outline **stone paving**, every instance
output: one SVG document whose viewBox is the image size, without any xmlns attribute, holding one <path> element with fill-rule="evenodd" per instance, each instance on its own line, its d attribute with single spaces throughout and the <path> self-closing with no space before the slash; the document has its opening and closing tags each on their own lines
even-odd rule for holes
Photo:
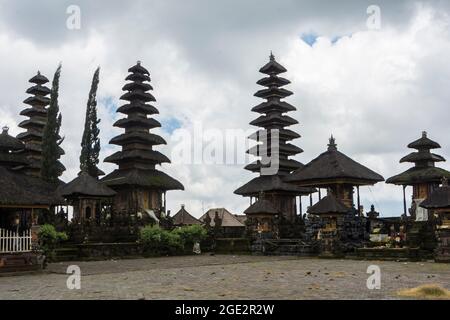
<svg viewBox="0 0 450 320">
<path fill-rule="evenodd" d="M 416 287 L 424 284 L 438 284 L 450 290 L 450 265 L 430 262 L 396 262 L 337 260 L 328 260 L 313 258 L 215 255 L 152 258 L 146 259 L 119 260 L 92 262 L 76 262 L 51 264 L 42 274 L 0 277 L 0 299 L 398 299 L 397 290 Z M 66 269 L 69 264 L 76 264 L 82 269 L 81 290 L 68 290 L 66 284 L 67 278 Z M 366 281 L 369 276 L 366 272 L 369 265 L 378 265 L 381 269 L 381 290 L 367 290 Z"/>
</svg>

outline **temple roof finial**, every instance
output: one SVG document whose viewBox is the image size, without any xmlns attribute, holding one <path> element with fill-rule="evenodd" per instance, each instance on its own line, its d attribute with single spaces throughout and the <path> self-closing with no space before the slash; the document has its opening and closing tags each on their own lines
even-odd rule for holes
<svg viewBox="0 0 450 320">
<path fill-rule="evenodd" d="M 275 59 L 275 55 L 274 57 L 273 53 L 271 49 L 270 56 L 270 61 L 274 61 Z"/>
<path fill-rule="evenodd" d="M 422 137 L 425 138 L 427 137 L 427 131 L 422 131 Z"/>
<path fill-rule="evenodd" d="M 4 134 L 8 134 L 9 128 L 8 126 L 4 126 L 3 128 L 2 126 L 2 133 Z"/>
<path fill-rule="evenodd" d="M 335 141 L 335 139 L 332 134 L 330 138 L 329 137 L 328 151 L 336 151 L 337 149 L 337 145 Z"/>
<path fill-rule="evenodd" d="M 138 64 L 140 67 L 141 63 L 141 60 L 138 60 L 137 62 L 137 66 Z"/>
</svg>

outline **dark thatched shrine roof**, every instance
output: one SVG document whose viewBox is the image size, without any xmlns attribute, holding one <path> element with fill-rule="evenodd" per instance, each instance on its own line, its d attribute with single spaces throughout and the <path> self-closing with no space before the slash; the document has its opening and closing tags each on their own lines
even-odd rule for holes
<svg viewBox="0 0 450 320">
<path fill-rule="evenodd" d="M 303 164 L 295 160 L 291 159 L 279 159 L 279 167 L 288 169 L 289 171 L 293 171 L 300 168 L 304 166 Z M 245 166 L 245 169 L 254 172 L 260 172 L 262 167 L 263 168 L 269 168 L 271 163 L 267 164 L 262 164 L 260 160 L 257 160 Z"/>
<path fill-rule="evenodd" d="M 246 196 L 253 196 L 258 195 L 261 191 L 265 192 L 276 191 L 281 191 L 299 195 L 306 195 L 316 191 L 312 188 L 300 187 L 292 184 L 284 182 L 282 177 L 278 175 L 266 176 L 262 175 L 253 179 L 241 187 L 234 191 L 234 193 L 239 195 Z"/>
<path fill-rule="evenodd" d="M 261 68 L 260 68 L 259 72 L 269 75 L 275 75 L 286 72 L 288 71 L 280 64 L 276 61 L 274 56 L 271 52 L 270 59 L 270 61 L 265 65 Z"/>
<path fill-rule="evenodd" d="M 413 167 L 400 174 L 394 176 L 386 180 L 386 183 L 400 185 L 409 185 L 418 183 L 431 182 L 440 182 L 444 176 L 445 177 L 450 178 L 450 172 L 444 169 L 436 167 Z"/>
<path fill-rule="evenodd" d="M 257 214 L 269 214 L 274 215 L 279 214 L 279 211 L 275 209 L 271 202 L 269 200 L 263 199 L 259 199 L 243 212 L 248 215 Z"/>
<path fill-rule="evenodd" d="M 332 195 L 330 194 L 323 198 L 318 202 L 314 205 L 308 208 L 307 212 L 311 214 L 317 214 L 315 215 L 326 214 L 331 214 L 335 213 L 342 214 L 348 213 L 351 209 L 346 206 Z"/>
<path fill-rule="evenodd" d="M 129 143 L 134 143 L 134 142 L 146 144 L 151 145 L 159 145 L 166 144 L 166 141 L 160 136 L 153 134 L 145 132 L 139 132 L 135 131 L 137 132 L 130 132 L 122 134 L 111 139 L 109 143 L 112 144 L 121 145 L 125 145 Z"/>
<path fill-rule="evenodd" d="M 382 176 L 368 168 L 350 158 L 344 154 L 338 151 L 333 137 L 332 137 L 327 151 L 321 154 L 303 167 L 295 171 L 284 180 L 296 183 L 300 185 L 308 186 L 312 186 L 328 184 L 337 181 L 350 183 L 354 185 L 371 185 L 384 180 Z"/>
<path fill-rule="evenodd" d="M 151 170 L 130 169 L 128 170 L 125 169 L 121 170 L 115 170 L 101 179 L 105 184 L 112 188 L 122 186 L 135 186 L 163 190 L 184 190 L 184 186 L 180 182 L 173 178 L 163 172 L 159 171 L 155 169 Z"/>
<path fill-rule="evenodd" d="M 180 210 L 173 216 L 173 224 L 178 226 L 185 225 L 199 225 L 203 224 L 202 222 L 194 217 L 185 209 L 184 205 L 182 205 Z"/>
<path fill-rule="evenodd" d="M 128 72 L 132 73 L 136 73 L 148 75 L 150 74 L 148 70 L 144 67 L 142 66 L 140 61 L 137 61 L 136 65 L 133 66 L 128 69 Z"/>
<path fill-rule="evenodd" d="M 152 128 L 161 127 L 161 123 L 158 121 L 152 118 L 136 117 L 128 117 L 130 118 L 125 118 L 117 120 L 113 125 L 113 126 L 123 128 L 127 128 L 135 126 L 151 129 Z"/>
<path fill-rule="evenodd" d="M 63 198 L 59 197 L 56 191 L 57 187 L 40 179 L 16 172 L 11 171 L 3 167 L 0 167 L 0 205 L 13 206 L 18 206 L 49 205 L 61 205 L 65 203 Z"/>
<path fill-rule="evenodd" d="M 30 83 L 39 84 L 41 85 L 49 82 L 48 78 L 44 76 L 38 71 L 36 75 L 32 77 L 29 81 Z"/>
<path fill-rule="evenodd" d="M 400 163 L 409 162 L 415 163 L 420 161 L 439 162 L 443 162 L 447 160 L 441 156 L 433 153 L 427 152 L 412 152 L 406 156 L 402 158 L 401 157 Z"/>
<path fill-rule="evenodd" d="M 144 160 L 159 164 L 164 163 L 170 163 L 170 159 L 166 156 L 160 152 L 155 150 L 144 150 L 136 149 L 134 150 L 118 151 L 110 156 L 104 159 L 105 162 L 116 163 L 120 163 L 125 160 L 129 161 L 132 160 Z"/>
<path fill-rule="evenodd" d="M 287 85 L 291 83 L 289 80 L 282 77 L 279 77 L 271 75 L 272 76 L 262 78 L 256 82 L 259 86 L 260 85 L 268 87 L 277 86 L 275 87 L 283 86 Z"/>
<path fill-rule="evenodd" d="M 101 197 L 112 197 L 117 193 L 108 187 L 103 183 L 91 176 L 85 172 L 80 172 L 78 176 L 73 180 L 58 189 L 58 192 L 63 196 L 68 198 L 71 197 L 75 197 L 80 195 L 84 196 Z"/>
<path fill-rule="evenodd" d="M 278 111 L 283 112 L 296 111 L 296 108 L 290 104 L 284 101 L 270 100 L 272 101 L 269 101 L 263 102 L 256 106 L 251 109 L 251 111 L 261 113 L 266 113 L 272 111 Z"/>
<path fill-rule="evenodd" d="M 159 111 L 153 106 L 152 105 L 137 101 L 127 104 L 123 105 L 117 109 L 117 113 L 118 112 L 125 114 L 128 114 L 137 111 L 141 112 L 148 115 L 149 114 L 159 114 Z"/>
<path fill-rule="evenodd" d="M 2 128 L 2 132 L 0 135 L 0 149 L 12 151 L 16 151 L 21 150 L 25 148 L 25 145 L 18 139 L 8 134 L 9 127 L 4 127 Z"/>
<path fill-rule="evenodd" d="M 442 147 L 436 142 L 432 140 L 427 137 L 427 132 L 424 131 L 421 138 L 412 142 L 408 144 L 408 148 L 411 148 L 419 150 L 424 149 L 437 149 Z"/>
<path fill-rule="evenodd" d="M 420 206 L 425 208 L 428 209 L 450 209 L 450 188 L 448 184 L 448 180 L 445 179 L 445 180 L 442 186 L 431 193 L 430 196 L 421 203 Z"/>
</svg>

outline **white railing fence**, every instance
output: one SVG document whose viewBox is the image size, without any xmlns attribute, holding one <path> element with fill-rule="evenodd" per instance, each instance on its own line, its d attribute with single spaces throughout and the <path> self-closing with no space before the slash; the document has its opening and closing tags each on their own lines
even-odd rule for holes
<svg viewBox="0 0 450 320">
<path fill-rule="evenodd" d="M 32 250 L 32 243 L 31 230 L 27 230 L 20 234 L 17 232 L 12 231 L 3 229 L 0 228 L 0 253 L 28 252 Z"/>
</svg>

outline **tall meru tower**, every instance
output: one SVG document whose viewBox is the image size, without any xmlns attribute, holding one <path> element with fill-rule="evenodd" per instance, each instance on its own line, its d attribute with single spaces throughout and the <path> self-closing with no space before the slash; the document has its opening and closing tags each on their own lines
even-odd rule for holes
<svg viewBox="0 0 450 320">
<path fill-rule="evenodd" d="M 154 150 L 154 146 L 165 144 L 167 143 L 161 136 L 150 133 L 150 129 L 162 126 L 157 120 L 147 117 L 159 113 L 158 109 L 148 103 L 157 101 L 152 94 L 147 91 L 154 90 L 149 83 L 150 79 L 148 70 L 143 67 L 139 61 L 138 63 L 127 70 L 131 73 L 124 79 L 129 82 L 125 84 L 122 90 L 126 92 L 119 98 L 128 102 L 118 108 L 117 112 L 124 114 L 128 117 L 116 121 L 113 126 L 125 129 L 124 133 L 113 138 L 109 143 L 121 146 L 121 150 L 108 157 L 103 161 L 117 164 L 118 168 L 101 180 L 118 193 L 114 199 L 114 212 L 124 212 L 130 214 L 152 210 L 159 217 L 166 212 L 166 190 L 185 190 L 180 182 L 161 171 L 156 169 L 156 165 L 171 162 L 168 158 L 158 151 Z"/>
<path fill-rule="evenodd" d="M 278 75 L 288 71 L 277 62 L 273 54 L 270 54 L 270 61 L 259 70 L 265 77 L 256 82 L 264 88 L 256 92 L 255 96 L 266 100 L 255 107 L 251 110 L 261 115 L 249 124 L 261 128 L 248 138 L 259 142 L 256 146 L 250 148 L 247 152 L 258 157 L 258 160 L 246 166 L 245 169 L 255 173 L 260 173 L 257 177 L 235 191 L 235 194 L 251 197 L 250 204 L 253 198 L 257 199 L 264 194 L 264 201 L 272 203 L 272 211 L 282 216 L 289 221 L 294 221 L 297 215 L 297 196 L 310 194 L 313 190 L 309 188 L 299 187 L 284 181 L 285 177 L 295 170 L 303 166 L 300 162 L 289 158 L 304 151 L 288 142 L 300 137 L 299 134 L 287 128 L 298 123 L 298 121 L 285 114 L 296 109 L 293 105 L 281 100 L 293 94 L 282 86 L 290 84 L 288 80 Z M 276 140 L 271 139 L 273 134 L 278 135 L 278 145 L 272 145 Z M 276 169 L 271 171 L 266 171 L 270 165 Z"/>
</svg>

